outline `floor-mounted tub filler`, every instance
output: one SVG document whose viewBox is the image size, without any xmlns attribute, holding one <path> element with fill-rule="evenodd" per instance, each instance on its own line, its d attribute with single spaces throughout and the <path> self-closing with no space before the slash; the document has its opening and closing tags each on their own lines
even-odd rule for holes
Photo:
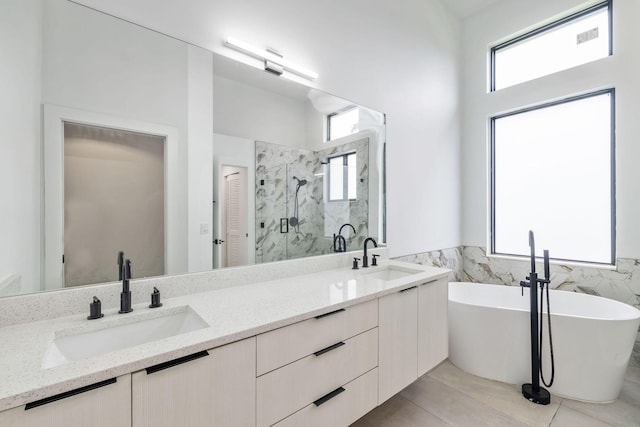
<svg viewBox="0 0 640 427">
<path fill-rule="evenodd" d="M 583 401 L 605 403 L 617 399 L 622 386 L 640 322 L 640 311 L 629 305 L 602 297 L 563 291 L 551 290 L 551 319 L 555 365 L 555 380 L 549 391 L 555 395 Z M 451 282 L 449 286 L 449 358 L 452 363 L 470 373 L 487 378 L 513 384 L 523 384 L 531 381 L 531 363 L 529 299 L 526 292 L 522 295 L 520 287 L 458 282 Z M 542 348 L 542 368 L 546 377 L 550 376 L 549 340 L 545 338 Z M 542 320 L 547 323 L 546 310 Z"/>
</svg>

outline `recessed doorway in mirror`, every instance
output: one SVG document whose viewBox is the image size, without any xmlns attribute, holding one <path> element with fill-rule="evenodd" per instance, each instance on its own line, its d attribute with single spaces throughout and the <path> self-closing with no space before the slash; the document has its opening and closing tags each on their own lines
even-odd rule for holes
<svg viewBox="0 0 640 427">
<path fill-rule="evenodd" d="M 162 274 L 170 275 L 333 252 L 333 236 L 342 229 L 348 251 L 360 249 L 360 241 L 369 235 L 384 243 L 384 183 L 385 115 L 313 88 L 274 75 L 230 58 L 66 0 L 5 0 L 0 3 L 0 50 L 3 54 L 0 142 L 0 195 L 3 201 L 0 222 L 0 297 L 63 288 L 65 284 L 87 285 L 116 280 L 116 252 L 123 249 L 134 264 L 134 279 Z M 138 240 L 158 265 L 146 269 L 145 257 L 123 247 L 119 237 L 127 234 L 126 227 L 108 227 L 104 220 L 97 236 L 95 224 L 80 232 L 81 237 L 103 242 L 104 258 L 112 267 L 93 265 L 81 243 L 65 243 L 64 186 L 85 184 L 85 178 L 72 178 L 65 184 L 63 123 L 151 135 L 164 140 L 164 165 L 141 179 L 163 172 L 164 194 L 152 210 L 162 210 L 163 228 Z M 354 154 L 355 172 L 346 165 L 345 174 L 355 178 L 355 194 L 339 200 L 328 197 L 329 163 L 339 156 Z M 340 138 L 328 138 L 327 116 L 359 106 L 357 132 Z M 81 259 L 82 279 L 65 278 L 61 255 L 68 261 Z M 81 208 L 99 220 L 101 199 Z M 128 177 L 120 184 L 130 188 L 140 178 Z M 246 176 L 234 183 L 233 171 L 241 171 Z M 131 221 L 151 214 L 129 213 Z M 117 243 L 107 245 L 102 236 L 109 236 Z M 233 228 L 237 218 L 247 228 Z M 232 204 L 238 215 L 227 211 Z M 340 182 L 335 171 L 332 183 Z"/>
<path fill-rule="evenodd" d="M 136 274 L 143 276 L 163 276 L 165 267 L 164 176 L 165 138 L 157 136 L 66 122 L 64 126 L 64 184 L 63 199 L 64 219 L 63 286 L 68 287 L 103 282 L 117 281 L 119 274 L 114 255 L 123 250 L 133 261 Z"/>
</svg>

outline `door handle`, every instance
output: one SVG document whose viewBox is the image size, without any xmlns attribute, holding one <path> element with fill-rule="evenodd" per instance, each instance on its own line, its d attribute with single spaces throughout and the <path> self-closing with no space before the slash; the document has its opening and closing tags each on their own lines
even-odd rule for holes
<svg viewBox="0 0 640 427">
<path fill-rule="evenodd" d="M 214 238 L 213 243 L 217 245 L 224 243 L 224 240 L 220 239 L 215 239 Z"/>
</svg>

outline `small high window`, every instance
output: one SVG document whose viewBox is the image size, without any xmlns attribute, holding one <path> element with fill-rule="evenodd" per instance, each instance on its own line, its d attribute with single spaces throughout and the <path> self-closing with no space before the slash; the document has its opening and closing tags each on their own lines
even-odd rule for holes
<svg viewBox="0 0 640 427">
<path fill-rule="evenodd" d="M 329 158 L 329 166 L 328 183 L 329 187 L 329 201 L 343 201 L 356 199 L 357 178 L 356 159 L 356 152 Z"/>
<path fill-rule="evenodd" d="M 491 51 L 491 91 L 498 90 L 612 55 L 612 18 L 610 1 L 606 1 L 551 23 L 493 47 Z"/>
<path fill-rule="evenodd" d="M 357 133 L 359 130 L 360 109 L 352 106 L 337 112 L 327 115 L 327 140 L 329 141 L 353 134 Z"/>
</svg>

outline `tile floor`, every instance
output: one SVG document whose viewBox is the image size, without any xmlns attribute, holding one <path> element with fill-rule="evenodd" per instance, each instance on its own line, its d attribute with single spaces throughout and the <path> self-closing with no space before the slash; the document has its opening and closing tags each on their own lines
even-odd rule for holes
<svg viewBox="0 0 640 427">
<path fill-rule="evenodd" d="M 492 381 L 469 374 L 459 369 L 446 360 L 441 365 L 422 377 L 395 396 L 357 421 L 352 427 L 403 427 L 454 426 L 458 427 L 505 426 L 598 427 L 616 426 L 623 427 L 640 427 L 640 368 L 629 368 L 619 400 L 609 404 L 590 404 L 552 396 L 551 404 L 545 406 L 533 404 L 522 397 L 519 386 Z"/>
</svg>

